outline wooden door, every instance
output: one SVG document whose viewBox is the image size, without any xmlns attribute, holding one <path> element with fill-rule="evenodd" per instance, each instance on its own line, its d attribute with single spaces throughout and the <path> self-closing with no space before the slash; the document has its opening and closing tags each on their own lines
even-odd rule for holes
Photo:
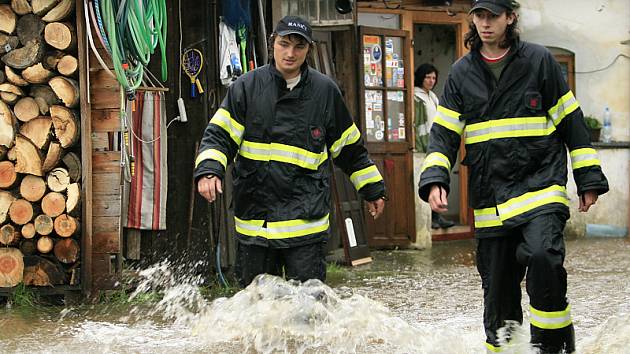
<svg viewBox="0 0 630 354">
<path fill-rule="evenodd" d="M 412 162 L 412 126 L 410 97 L 413 89 L 413 85 L 408 67 L 411 44 L 408 31 L 368 27 L 360 27 L 360 55 L 359 66 L 360 90 L 359 94 L 361 115 L 360 128 L 370 154 L 384 178 L 389 199 L 383 215 L 376 222 L 365 212 L 369 246 L 377 247 L 404 246 L 415 241 L 415 230 L 414 193 Z"/>
</svg>

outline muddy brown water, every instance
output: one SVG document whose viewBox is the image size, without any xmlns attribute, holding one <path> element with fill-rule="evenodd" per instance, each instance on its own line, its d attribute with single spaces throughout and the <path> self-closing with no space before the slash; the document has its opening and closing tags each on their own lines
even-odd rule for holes
<svg viewBox="0 0 630 354">
<path fill-rule="evenodd" d="M 329 287 L 314 281 L 300 286 L 271 277 L 264 277 L 255 284 L 231 297 L 210 301 L 203 298 L 192 280 L 178 275 L 175 268 L 164 264 L 146 271 L 144 287 L 160 286 L 165 295 L 161 302 L 150 306 L 85 306 L 64 308 L 52 307 L 34 310 L 17 308 L 0 310 L 0 353 L 334 353 L 485 353 L 482 319 L 482 289 L 475 265 L 475 241 L 437 242 L 432 249 L 421 251 L 379 251 L 372 254 L 374 262 L 330 276 Z M 581 239 L 567 241 L 568 296 L 571 304 L 576 333 L 578 353 L 630 353 L 630 241 L 626 239 Z M 525 324 L 518 331 L 510 353 L 536 353 L 528 344 L 529 327 L 525 311 Z M 523 308 L 527 309 L 527 296 L 523 295 Z"/>
</svg>

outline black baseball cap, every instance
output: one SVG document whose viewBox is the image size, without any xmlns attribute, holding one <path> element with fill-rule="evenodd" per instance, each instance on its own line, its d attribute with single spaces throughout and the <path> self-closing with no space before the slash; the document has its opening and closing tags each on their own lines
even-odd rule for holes
<svg viewBox="0 0 630 354">
<path fill-rule="evenodd" d="M 512 0 L 473 0 L 471 9 L 469 12 L 469 14 L 478 9 L 484 9 L 489 11 L 496 15 L 499 15 L 508 10 L 514 10 L 514 5 Z"/>
<path fill-rule="evenodd" d="M 308 43 L 312 43 L 312 30 L 310 24 L 305 20 L 299 17 L 295 16 L 284 16 L 278 23 L 275 30 L 276 33 L 281 36 L 285 36 L 291 34 L 296 34 L 300 35 L 306 39 Z"/>
</svg>

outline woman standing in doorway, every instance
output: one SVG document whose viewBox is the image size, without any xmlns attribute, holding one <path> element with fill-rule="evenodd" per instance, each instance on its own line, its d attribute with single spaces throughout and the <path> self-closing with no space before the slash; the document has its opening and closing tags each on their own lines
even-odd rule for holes
<svg viewBox="0 0 630 354">
<path fill-rule="evenodd" d="M 417 68 L 414 74 L 414 92 L 416 148 L 417 152 L 426 152 L 429 134 L 434 117 L 437 112 L 437 107 L 439 103 L 439 99 L 433 91 L 438 79 L 438 71 L 436 67 L 428 63 L 424 63 Z M 447 228 L 454 226 L 454 222 L 444 219 L 441 215 L 436 212 L 432 211 L 431 225 L 432 229 Z"/>
</svg>

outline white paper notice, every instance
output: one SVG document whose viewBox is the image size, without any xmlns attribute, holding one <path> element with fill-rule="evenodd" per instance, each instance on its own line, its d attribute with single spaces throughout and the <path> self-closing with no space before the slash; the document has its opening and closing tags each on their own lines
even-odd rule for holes
<svg viewBox="0 0 630 354">
<path fill-rule="evenodd" d="M 349 246 L 352 247 L 356 247 L 357 243 L 352 220 L 351 218 L 346 218 L 345 220 L 347 235 L 348 233 Z"/>
</svg>

